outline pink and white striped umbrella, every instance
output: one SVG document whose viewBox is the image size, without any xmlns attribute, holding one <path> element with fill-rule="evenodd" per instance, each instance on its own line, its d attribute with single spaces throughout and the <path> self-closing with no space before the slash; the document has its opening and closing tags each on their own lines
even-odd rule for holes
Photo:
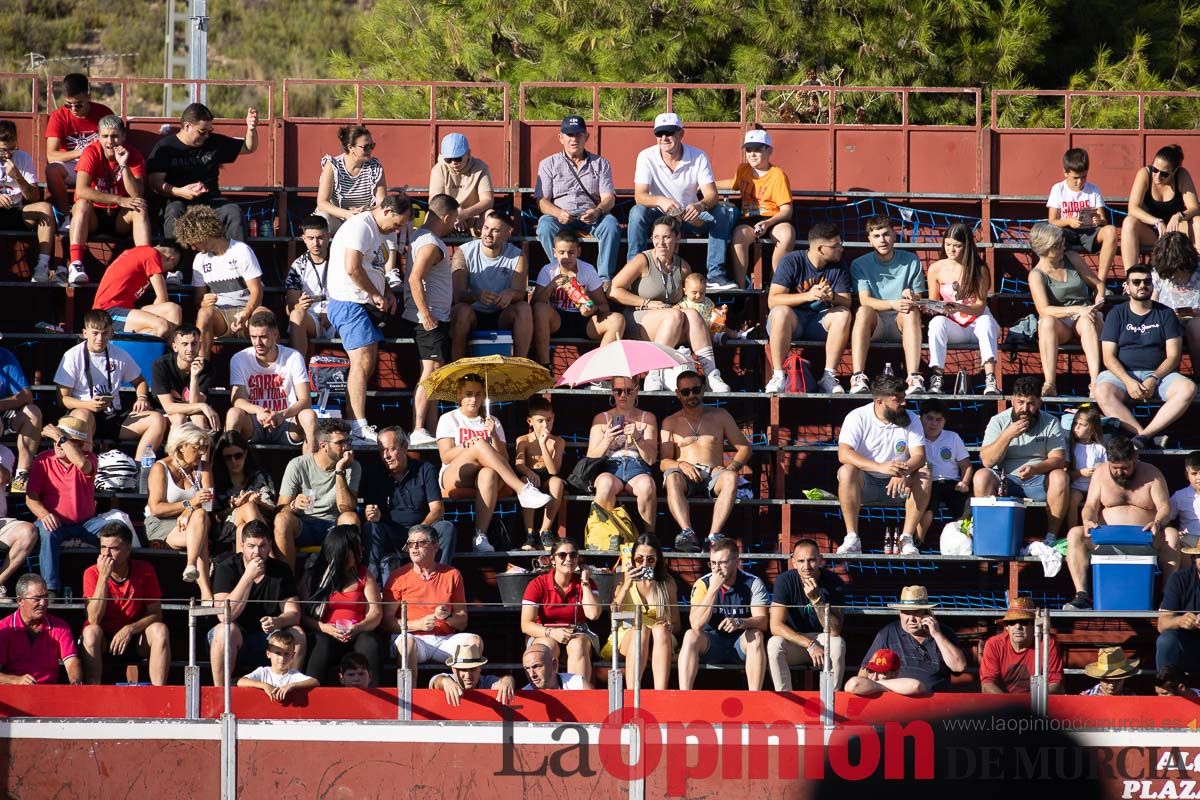
<svg viewBox="0 0 1200 800">
<path fill-rule="evenodd" d="M 689 358 L 662 344 L 635 340 L 618 340 L 584 354 L 567 369 L 558 385 L 576 385 L 618 377 L 632 377 L 657 369 L 672 368 L 692 363 Z"/>
</svg>

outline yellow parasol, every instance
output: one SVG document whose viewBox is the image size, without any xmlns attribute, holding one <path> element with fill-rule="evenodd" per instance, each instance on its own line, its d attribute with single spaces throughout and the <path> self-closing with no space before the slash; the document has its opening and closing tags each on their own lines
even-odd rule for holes
<svg viewBox="0 0 1200 800">
<path fill-rule="evenodd" d="M 490 400 L 505 401 L 524 400 L 553 386 L 554 382 L 549 370 L 530 359 L 495 355 L 459 359 L 434 371 L 421 385 L 432 399 L 457 403 L 459 382 L 465 375 L 478 374 L 484 379 L 486 401 L 485 414 L 490 414 Z"/>
</svg>

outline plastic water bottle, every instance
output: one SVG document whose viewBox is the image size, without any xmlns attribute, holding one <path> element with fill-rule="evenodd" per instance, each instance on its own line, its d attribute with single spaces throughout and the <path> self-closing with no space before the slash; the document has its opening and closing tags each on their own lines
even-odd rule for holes
<svg viewBox="0 0 1200 800">
<path fill-rule="evenodd" d="M 883 372 L 884 376 L 892 377 L 895 375 L 893 366 L 891 362 L 886 362 Z"/>
<path fill-rule="evenodd" d="M 151 469 L 156 461 L 156 457 L 153 449 L 148 444 L 143 450 L 140 457 L 139 485 L 139 493 L 144 494 L 148 494 L 149 477 Z"/>
</svg>

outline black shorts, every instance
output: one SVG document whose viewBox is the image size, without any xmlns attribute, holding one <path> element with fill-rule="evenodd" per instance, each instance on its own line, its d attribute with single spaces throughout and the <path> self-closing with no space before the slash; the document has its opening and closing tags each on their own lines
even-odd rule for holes
<svg viewBox="0 0 1200 800">
<path fill-rule="evenodd" d="M 1065 246 L 1069 249 L 1078 249 L 1088 253 L 1097 253 L 1101 247 L 1097 237 L 1100 229 L 1096 227 L 1078 228 L 1068 228 L 1062 228 L 1064 237 Z"/>
<path fill-rule="evenodd" d="M 423 360 L 439 361 L 443 364 L 449 363 L 450 349 L 449 323 L 440 321 L 434 330 L 426 330 L 423 325 L 415 325 L 413 334 L 419 358 Z"/>
<path fill-rule="evenodd" d="M 97 220 L 97 228 L 89 235 L 98 235 L 117 236 L 117 231 L 116 226 L 119 214 L 123 211 L 119 206 L 111 209 L 93 208 L 93 212 Z"/>
<path fill-rule="evenodd" d="M 936 514 L 940 505 L 944 505 L 952 519 L 961 519 L 970 495 L 959 492 L 955 490 L 956 481 L 945 479 L 933 481 L 929 509 Z"/>
<path fill-rule="evenodd" d="M 588 323 L 592 318 L 586 318 L 581 314 L 568 311 L 557 310 L 561 320 L 561 324 L 554 336 L 565 338 L 578 338 L 585 339 L 589 338 L 588 331 Z"/>
<path fill-rule="evenodd" d="M 476 320 L 476 330 L 498 330 L 502 329 L 499 319 L 504 310 L 492 311 L 481 311 L 477 309 L 473 309 Z"/>
<path fill-rule="evenodd" d="M 95 414 L 96 428 L 94 436 L 94 440 L 119 441 L 120 437 L 121 427 L 126 424 L 132 411 L 123 408 L 110 415 L 102 413 Z"/>
<path fill-rule="evenodd" d="M 9 231 L 26 231 L 31 229 L 24 219 L 22 208 L 4 208 L 0 210 L 0 230 Z"/>
</svg>

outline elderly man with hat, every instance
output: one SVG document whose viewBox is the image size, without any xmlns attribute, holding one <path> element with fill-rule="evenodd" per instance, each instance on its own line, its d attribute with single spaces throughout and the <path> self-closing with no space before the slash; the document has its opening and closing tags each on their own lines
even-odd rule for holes
<svg viewBox="0 0 1200 800">
<path fill-rule="evenodd" d="M 540 161 L 534 195 L 542 216 L 538 219 L 537 236 L 549 260 L 554 263 L 554 239 L 562 229 L 571 229 L 594 236 L 599 241 L 599 252 L 596 264 L 600 276 L 607 282 L 617 273 L 621 230 L 615 215 L 611 213 L 616 200 L 611 164 L 608 160 L 585 149 L 589 136 L 584 118 L 573 114 L 562 120 L 558 137 L 562 150 Z"/>
<path fill-rule="evenodd" d="M 890 649 L 883 648 L 876 651 L 865 664 L 864 671 L 847 681 L 846 692 L 860 696 L 871 697 L 887 692 L 908 696 L 917 696 L 929 693 L 923 682 L 915 678 L 899 676 L 900 668 L 900 659 L 896 652 Z"/>
<path fill-rule="evenodd" d="M 1035 670 L 1035 628 L 1036 604 L 1029 597 L 1017 597 L 1011 602 L 1006 614 L 996 622 L 1005 629 L 985 641 L 980 668 L 980 677 L 983 694 L 1026 694 L 1030 692 L 1031 677 Z M 1061 654 L 1056 638 L 1051 635 L 1047 660 L 1048 693 L 1058 694 L 1063 692 L 1063 667 Z"/>
<path fill-rule="evenodd" d="M 656 116 L 654 128 L 657 144 L 641 151 L 637 157 L 634 177 L 635 205 L 630 212 L 628 228 L 628 260 L 649 249 L 651 231 L 655 221 L 663 215 L 679 217 L 685 231 L 708 236 L 707 281 L 709 292 L 728 291 L 738 287 L 729 279 L 726 267 L 728 248 L 740 212 L 731 205 L 720 201 L 711 164 L 704 152 L 683 142 L 684 132 L 682 123 L 676 114 L 668 112 Z"/>
<path fill-rule="evenodd" d="M 449 705 L 457 708 L 465 691 L 481 689 L 488 690 L 495 689 L 497 701 L 507 706 L 512 702 L 516 684 L 511 676 L 501 676 L 481 675 L 482 667 L 489 662 L 483 657 L 479 645 L 473 642 L 457 646 L 452 657 L 446 660 L 446 665 L 450 668 L 450 672 L 437 674 L 430 679 L 429 688 L 442 690 Z"/>
<path fill-rule="evenodd" d="M 1184 567 L 1175 572 L 1166 583 L 1158 617 L 1159 635 L 1156 646 L 1156 667 L 1160 670 L 1168 666 L 1180 667 L 1193 681 L 1200 677 L 1200 542 L 1180 548 L 1183 556 L 1193 556 L 1191 569 Z"/>
<path fill-rule="evenodd" d="M 488 166 L 485 162 L 472 156 L 468 139 L 464 134 L 454 132 L 443 137 L 440 148 L 440 157 L 431 170 L 428 196 L 432 198 L 440 194 L 446 194 L 458 201 L 459 213 L 457 226 L 459 230 L 470 230 L 474 233 L 478 232 L 484 213 L 492 208 L 494 203 L 493 187 Z"/>
<path fill-rule="evenodd" d="M 1127 694 L 1125 680 L 1136 676 L 1140 660 L 1136 658 L 1127 658 L 1121 647 L 1107 647 L 1099 650 L 1097 660 L 1085 666 L 1084 671 L 1087 676 L 1098 679 L 1100 682 L 1089 689 L 1080 693 L 1085 696 L 1111 696 Z"/>
<path fill-rule="evenodd" d="M 941 626 L 932 613 L 937 604 L 930 601 L 925 586 L 914 585 L 903 588 L 898 602 L 889 604 L 889 608 L 899 611 L 899 619 L 882 628 L 876 635 L 867 652 L 874 653 L 882 648 L 894 651 L 900 659 L 898 676 L 917 679 L 928 692 L 944 691 L 950 687 L 950 673 L 961 673 L 967 666 L 966 658 L 954 632 Z M 869 679 L 869 659 L 864 659 L 857 676 Z"/>
</svg>

